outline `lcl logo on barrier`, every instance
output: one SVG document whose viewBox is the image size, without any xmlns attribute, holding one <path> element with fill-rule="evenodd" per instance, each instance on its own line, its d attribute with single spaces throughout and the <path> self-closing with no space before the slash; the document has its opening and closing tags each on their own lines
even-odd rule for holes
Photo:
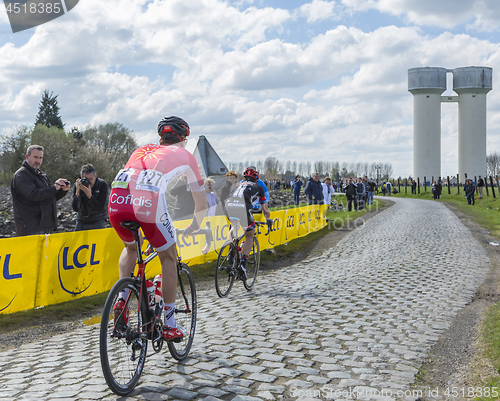
<svg viewBox="0 0 500 401">
<path fill-rule="evenodd" d="M 90 245 L 82 245 L 75 250 L 73 254 L 72 261 L 73 265 L 68 263 L 68 259 L 69 247 L 64 247 L 63 250 L 63 266 L 62 266 L 64 270 L 69 270 L 74 269 L 74 267 L 80 268 L 84 268 L 87 264 L 87 259 L 82 263 L 79 258 L 80 254 L 82 250 L 88 250 Z M 95 254 L 96 244 L 92 244 L 89 263 L 91 265 L 96 265 L 100 263 L 100 261 L 95 259 Z"/>
<path fill-rule="evenodd" d="M 68 289 L 64 283 L 62 278 L 66 271 L 70 271 L 76 269 L 82 269 L 87 266 L 94 266 L 99 264 L 101 260 L 96 260 L 95 253 L 96 255 L 96 244 L 91 244 L 91 246 L 84 244 L 72 251 L 70 247 L 65 247 L 63 246 L 59 252 L 58 263 L 58 276 L 61 288 L 66 292 L 73 295 L 77 295 L 82 293 L 88 289 L 93 281 L 93 277 L 88 285 L 83 289 L 78 289 L 73 291 Z"/>
<path fill-rule="evenodd" d="M 3 271 L 3 278 L 7 280 L 22 278 L 22 273 L 12 274 L 11 274 L 9 270 L 9 266 L 11 255 L 12 254 L 8 254 L 4 256 Z M 2 257 L 0 255 L 0 263 Z"/>
<path fill-rule="evenodd" d="M 301 213 L 299 216 L 299 225 L 301 225 L 305 224 L 306 220 L 305 215 L 305 213 Z"/>
<path fill-rule="evenodd" d="M 217 225 L 216 227 L 215 238 L 216 241 L 224 241 L 228 239 L 229 235 L 229 226 L 226 224 L 222 226 Z"/>
<path fill-rule="evenodd" d="M 63 15 L 71 10 L 78 4 L 79 0 L 33 0 L 29 1 L 23 0 L 4 0 L 5 7 L 7 12 L 12 31 L 14 33 L 38 26 L 55 19 Z"/>
<path fill-rule="evenodd" d="M 22 278 L 22 273 L 14 273 L 10 272 L 9 267 L 10 262 L 11 254 L 8 254 L 4 256 L 3 269 L 3 277 L 5 280 L 9 280 L 18 279 Z M 14 296 L 6 306 L 2 307 L 0 305 L 0 312 L 7 309 L 12 303 L 17 295 L 17 292 Z M 0 263 L 2 258 L 0 255 Z"/>
<path fill-rule="evenodd" d="M 189 246 L 193 245 L 197 245 L 200 243 L 196 240 L 196 236 L 189 236 L 179 235 L 181 236 L 177 236 L 177 244 L 179 248 L 189 247 Z"/>
<path fill-rule="evenodd" d="M 308 220 L 309 222 L 315 219 L 316 220 L 320 220 L 321 218 L 321 213 L 319 209 L 315 209 L 314 211 L 309 211 L 308 216 Z M 314 216 L 313 214 L 314 212 Z"/>
</svg>

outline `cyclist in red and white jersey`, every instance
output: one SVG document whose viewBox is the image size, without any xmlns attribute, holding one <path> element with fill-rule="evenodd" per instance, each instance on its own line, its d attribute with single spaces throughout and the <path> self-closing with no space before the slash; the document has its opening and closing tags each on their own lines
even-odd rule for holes
<svg viewBox="0 0 500 401">
<path fill-rule="evenodd" d="M 162 332 L 164 340 L 173 340 L 181 338 L 185 335 L 183 328 L 176 324 L 174 315 L 177 280 L 176 267 L 176 237 L 174 225 L 167 209 L 165 193 L 168 184 L 175 178 L 183 174 L 187 176 L 195 203 L 194 217 L 184 234 L 189 235 L 198 230 L 206 211 L 206 198 L 203 180 L 194 156 L 184 149 L 190 132 L 189 125 L 181 118 L 173 116 L 164 118 L 158 123 L 159 145 L 150 144 L 140 147 L 134 151 L 123 169 L 118 172 L 112 184 L 112 189 L 109 200 L 109 216 L 111 224 L 125 244 L 119 260 L 119 277 L 130 277 L 137 259 L 137 253 L 133 233 L 119 224 L 123 221 L 135 221 L 140 223 L 145 236 L 158 253 L 162 269 L 162 289 L 165 308 L 165 325 Z M 123 309 L 123 300 L 119 299 L 115 306 L 116 311 Z M 126 300 L 126 289 L 121 297 Z"/>
<path fill-rule="evenodd" d="M 253 245 L 253 238 L 255 234 L 255 221 L 251 212 L 253 209 L 252 204 L 257 200 L 260 204 L 268 226 L 272 226 L 272 220 L 270 220 L 270 215 L 264 190 L 257 182 L 259 179 L 259 173 L 250 166 L 243 172 L 244 180 L 233 185 L 230 190 L 230 193 L 225 203 L 225 209 L 228 218 L 238 220 L 245 232 L 245 242 L 242 248 L 242 258 L 239 270 L 240 279 L 246 280 L 246 265 L 248 257 Z"/>
</svg>

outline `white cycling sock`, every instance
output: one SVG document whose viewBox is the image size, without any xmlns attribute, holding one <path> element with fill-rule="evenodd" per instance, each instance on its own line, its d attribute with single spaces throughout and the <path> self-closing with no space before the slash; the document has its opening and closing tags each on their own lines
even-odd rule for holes
<svg viewBox="0 0 500 401">
<path fill-rule="evenodd" d="M 173 327 L 172 328 L 176 327 L 175 322 L 175 312 L 174 314 L 175 308 L 175 303 L 167 304 L 165 302 L 164 307 L 164 312 L 165 320 L 164 324 L 169 327 Z"/>
<path fill-rule="evenodd" d="M 124 298 L 122 299 L 126 300 L 129 294 L 130 290 L 131 289 L 127 288 L 121 291 L 120 292 L 118 298 Z"/>
</svg>

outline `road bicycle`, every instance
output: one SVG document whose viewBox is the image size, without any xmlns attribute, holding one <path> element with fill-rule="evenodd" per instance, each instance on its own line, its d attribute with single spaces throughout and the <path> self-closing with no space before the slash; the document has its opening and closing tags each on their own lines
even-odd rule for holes
<svg viewBox="0 0 500 401">
<path fill-rule="evenodd" d="M 216 291 L 219 297 L 226 297 L 230 292 L 235 280 L 241 275 L 240 269 L 241 253 L 244 241 L 244 233 L 239 236 L 237 234 L 240 224 L 239 219 L 230 218 L 230 234 L 232 238 L 226 241 L 220 249 L 217 260 L 215 270 L 215 283 Z M 256 280 L 260 266 L 260 248 L 256 233 L 253 238 L 253 245 L 246 264 L 246 269 L 247 279 L 242 281 L 245 289 L 250 290 L 253 286 Z M 255 221 L 256 226 L 268 225 L 264 222 L 261 222 Z M 269 225 L 267 234 L 269 234 L 270 228 Z"/>
<path fill-rule="evenodd" d="M 137 276 L 132 272 L 131 277 L 122 278 L 117 281 L 109 292 L 103 311 L 100 329 L 100 353 L 101 365 L 105 379 L 110 389 L 116 394 L 122 396 L 129 394 L 136 386 L 143 371 L 147 355 L 148 341 L 151 341 L 154 352 L 159 353 L 163 346 L 164 340 L 162 336 L 163 322 L 163 300 L 157 303 L 154 308 L 150 308 L 145 273 L 145 266 L 158 255 L 151 246 L 145 253 L 145 260 L 141 251 L 140 232 L 140 224 L 132 221 L 126 221 L 119 224 L 133 232 L 137 249 Z M 167 342 L 168 349 L 173 358 L 180 361 L 188 356 L 194 337 L 196 325 L 197 303 L 195 285 L 191 269 L 177 257 L 177 286 L 175 306 L 175 321 L 182 326 L 187 334 L 181 339 Z M 205 247 L 202 253 L 207 253 L 212 240 L 212 234 L 208 221 L 207 228 L 199 230 L 191 235 L 204 234 L 206 239 Z M 114 307 L 123 289 L 128 291 L 123 308 L 115 314 Z M 176 229 L 177 235 L 182 235 L 184 231 Z"/>
<path fill-rule="evenodd" d="M 339 211 L 345 211 L 345 207 L 340 203 L 337 202 L 336 199 L 332 199 L 331 203 L 328 208 L 329 208 L 329 210 L 334 212 Z"/>
</svg>

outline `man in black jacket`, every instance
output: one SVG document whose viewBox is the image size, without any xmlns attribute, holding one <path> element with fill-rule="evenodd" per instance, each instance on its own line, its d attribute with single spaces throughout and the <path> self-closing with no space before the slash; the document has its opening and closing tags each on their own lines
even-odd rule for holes
<svg viewBox="0 0 500 401">
<path fill-rule="evenodd" d="M 348 211 L 352 211 L 352 204 L 354 201 L 354 210 L 356 211 L 358 210 L 357 197 L 357 189 L 356 185 L 353 184 L 353 180 L 349 178 L 349 183 L 346 188 L 345 191 L 346 197 L 348 201 Z"/>
<path fill-rule="evenodd" d="M 14 216 L 16 227 L 16 232 L 18 236 L 41 234 L 48 234 L 55 231 L 57 227 L 57 214 L 56 201 L 64 197 L 69 189 L 70 185 L 68 180 L 59 178 L 53 185 L 48 176 L 39 169 L 43 160 L 44 147 L 37 145 L 32 145 L 27 148 L 26 157 L 21 168 L 16 171 L 11 182 L 11 190 L 13 201 Z"/>
<path fill-rule="evenodd" d="M 305 187 L 304 192 L 308 197 L 309 205 L 318 204 L 323 204 L 323 192 L 321 183 L 319 180 L 319 173 L 315 172 L 312 176 L 307 183 Z"/>
<path fill-rule="evenodd" d="M 477 182 L 477 186 L 479 194 L 479 199 L 482 199 L 483 197 L 483 189 L 485 185 L 484 181 L 480 175 Z"/>
<path fill-rule="evenodd" d="M 220 194 L 219 198 L 223 206 L 225 204 L 225 200 L 229 197 L 231 187 L 237 182 L 237 175 L 235 171 L 231 170 L 226 173 L 226 180 L 220 189 Z"/>
<path fill-rule="evenodd" d="M 193 215 L 195 208 L 195 202 L 189 185 L 187 176 L 185 174 L 180 176 L 178 180 L 175 184 L 170 191 L 170 195 L 176 196 L 176 199 L 173 211 L 173 220 L 191 219 Z"/>
<path fill-rule="evenodd" d="M 77 212 L 77 219 L 75 231 L 95 229 L 100 229 L 105 227 L 105 223 L 107 216 L 107 204 L 108 188 L 105 181 L 97 177 L 97 172 L 95 168 L 92 164 L 87 164 L 82 166 L 80 174 L 81 178 L 75 182 L 72 205 L 73 210 Z"/>
</svg>

